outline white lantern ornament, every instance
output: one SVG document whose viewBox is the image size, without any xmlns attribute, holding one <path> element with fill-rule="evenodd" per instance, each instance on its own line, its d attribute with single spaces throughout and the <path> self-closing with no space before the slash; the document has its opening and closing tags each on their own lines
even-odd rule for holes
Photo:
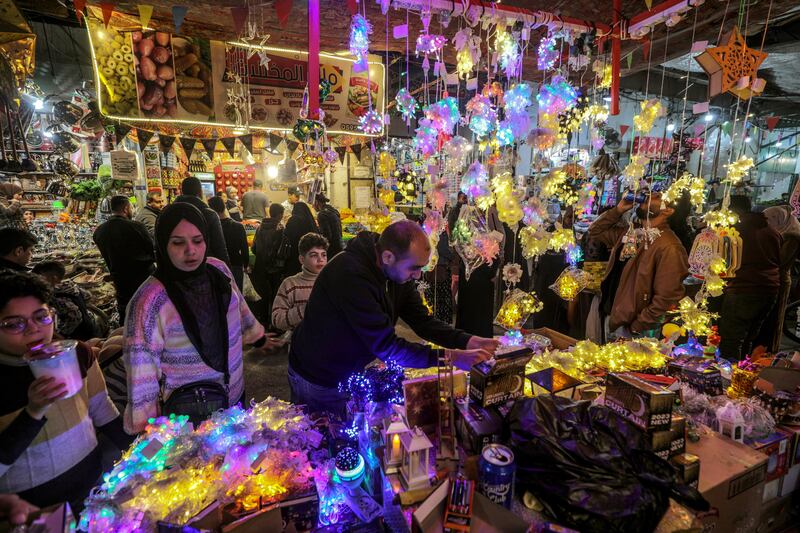
<svg viewBox="0 0 800 533">
<path fill-rule="evenodd" d="M 430 485 L 430 451 L 433 446 L 432 442 L 420 428 L 416 427 L 412 431 L 408 431 L 400 436 L 400 440 L 403 454 L 402 463 L 400 468 L 401 478 L 408 491 L 426 487 Z"/>
</svg>

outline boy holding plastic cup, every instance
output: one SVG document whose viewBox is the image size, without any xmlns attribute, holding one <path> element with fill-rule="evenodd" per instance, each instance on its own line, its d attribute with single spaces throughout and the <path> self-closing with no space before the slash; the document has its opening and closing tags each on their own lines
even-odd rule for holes
<svg viewBox="0 0 800 533">
<path fill-rule="evenodd" d="M 89 490 L 98 482 L 101 472 L 101 451 L 98 445 L 96 429 L 105 434 L 120 448 L 125 448 L 131 441 L 123 431 L 119 413 L 109 398 L 102 373 L 91 349 L 81 343 L 53 344 L 53 314 L 48 304 L 53 292 L 41 277 L 28 273 L 1 271 L 0 276 L 0 493 L 17 493 L 22 498 L 40 507 L 67 501 L 74 507 L 80 507 Z M 60 356 L 66 351 L 67 361 L 45 371 L 37 370 L 35 375 L 30 364 L 35 360 L 46 360 Z M 76 383 L 73 358 L 77 360 L 81 383 Z"/>
</svg>

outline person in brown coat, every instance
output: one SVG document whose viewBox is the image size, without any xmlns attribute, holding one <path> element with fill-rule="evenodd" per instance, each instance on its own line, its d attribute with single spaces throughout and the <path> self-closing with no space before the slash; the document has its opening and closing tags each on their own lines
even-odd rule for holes
<svg viewBox="0 0 800 533">
<path fill-rule="evenodd" d="M 647 335 L 661 326 L 668 311 L 675 307 L 684 294 L 682 281 L 688 275 L 688 255 L 681 242 L 669 226 L 669 219 L 675 212 L 675 208 L 661 200 L 661 193 L 654 192 L 646 196 L 637 209 L 636 214 L 640 223 L 637 229 L 636 250 L 632 258 L 623 252 L 628 225 L 622 222 L 622 215 L 634 207 L 634 202 L 625 195 L 616 208 L 604 212 L 589 228 L 589 237 L 606 245 L 611 251 L 607 273 L 602 285 L 602 297 L 601 309 L 609 320 L 609 330 L 619 337 L 627 338 Z"/>
</svg>

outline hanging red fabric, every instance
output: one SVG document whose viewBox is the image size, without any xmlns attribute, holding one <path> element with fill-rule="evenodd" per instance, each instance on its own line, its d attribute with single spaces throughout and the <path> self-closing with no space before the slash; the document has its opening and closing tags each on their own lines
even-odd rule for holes
<svg viewBox="0 0 800 533">
<path fill-rule="evenodd" d="M 276 14 L 279 22 L 282 27 L 285 27 L 288 21 L 289 16 L 291 12 L 293 4 L 293 0 L 276 0 L 275 5 Z"/>
</svg>

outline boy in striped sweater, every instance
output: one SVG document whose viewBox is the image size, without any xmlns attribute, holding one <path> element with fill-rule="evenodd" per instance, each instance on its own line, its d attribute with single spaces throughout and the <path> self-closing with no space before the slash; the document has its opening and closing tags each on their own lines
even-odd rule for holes
<svg viewBox="0 0 800 533">
<path fill-rule="evenodd" d="M 329 244 L 326 238 L 316 233 L 307 233 L 300 239 L 298 247 L 300 261 L 302 268 L 301 272 L 283 280 L 279 288 L 272 307 L 272 323 L 275 327 L 285 331 L 291 331 L 302 321 L 306 305 L 317 277 L 320 272 L 327 263 L 327 251 Z"/>
<path fill-rule="evenodd" d="M 80 342 L 76 351 L 84 385 L 77 393 L 67 399 L 65 385 L 51 378 L 35 378 L 22 356 L 27 352 L 53 340 L 54 312 L 48 305 L 53 293 L 42 278 L 34 274 L 0 271 L 0 493 L 18 493 L 20 497 L 40 507 L 67 501 L 79 510 L 88 492 L 99 480 L 101 472 L 101 456 L 96 430 L 106 435 L 121 449 L 127 447 L 132 439 L 123 432 L 121 417 L 108 396 L 102 373 L 91 349 Z"/>
</svg>

